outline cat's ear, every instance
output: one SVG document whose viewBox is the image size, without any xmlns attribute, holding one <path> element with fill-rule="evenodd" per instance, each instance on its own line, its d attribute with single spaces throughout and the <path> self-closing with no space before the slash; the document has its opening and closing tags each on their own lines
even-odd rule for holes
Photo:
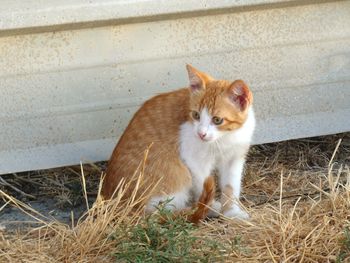
<svg viewBox="0 0 350 263">
<path fill-rule="evenodd" d="M 212 77 L 204 73 L 199 71 L 192 66 L 188 64 L 187 63 L 186 68 L 187 68 L 190 85 L 190 88 L 192 92 L 196 92 L 199 91 L 204 90 L 208 81 L 212 80 Z"/>
<path fill-rule="evenodd" d="M 228 90 L 228 95 L 231 102 L 238 107 L 241 111 L 245 111 L 252 103 L 253 102 L 253 98 L 252 93 L 244 81 L 240 80 L 235 80 L 230 86 Z"/>
</svg>

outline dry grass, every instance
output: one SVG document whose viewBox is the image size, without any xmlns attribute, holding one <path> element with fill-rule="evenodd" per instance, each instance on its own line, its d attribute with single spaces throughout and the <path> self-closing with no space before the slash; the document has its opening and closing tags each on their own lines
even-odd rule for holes
<svg viewBox="0 0 350 263">
<path fill-rule="evenodd" d="M 337 135 L 263 145 L 253 147 L 248 160 L 242 201 L 251 215 L 251 220 L 246 222 L 221 218 L 204 222 L 198 227 L 185 225 L 180 219 L 165 227 L 157 225 L 151 217 L 145 217 L 141 211 L 132 211 L 136 203 L 143 200 L 130 200 L 127 204 L 121 201 L 123 191 L 119 192 L 115 201 L 109 202 L 97 201 L 82 219 L 73 226 L 55 222 L 48 223 L 33 210 L 20 201 L 1 191 L 3 199 L 10 204 L 21 207 L 24 211 L 43 221 L 41 227 L 18 233 L 0 232 L 0 262 L 105 262 L 116 261 L 122 250 L 131 249 L 136 255 L 135 242 L 154 258 L 155 252 L 180 253 L 181 247 L 174 252 L 165 244 L 182 245 L 175 242 L 181 235 L 189 239 L 190 255 L 196 255 L 199 261 L 218 262 L 216 261 L 235 262 L 350 262 L 350 133 Z M 160 262 L 194 262 L 183 253 L 181 259 L 172 253 L 167 260 L 163 258 Z M 100 173 L 94 166 L 85 174 L 88 185 L 93 174 L 98 178 Z M 46 191 L 52 195 L 61 195 L 64 183 L 57 188 L 53 182 L 50 188 L 57 189 Z M 86 192 L 84 201 L 88 202 L 87 196 L 91 193 L 84 183 L 82 193 Z M 173 232 L 175 224 L 183 227 L 184 232 Z M 165 243 L 150 247 L 156 240 Z M 57 182 L 63 178 L 48 177 Z M 78 168 L 69 168 L 80 174 Z M 145 239 L 139 239 L 145 235 L 139 233 L 148 233 Z M 29 178 L 40 184 L 39 179 Z M 143 259 L 133 258 L 132 262 Z M 17 183 L 10 180 L 11 185 Z M 66 196 L 71 192 L 67 190 Z"/>
</svg>

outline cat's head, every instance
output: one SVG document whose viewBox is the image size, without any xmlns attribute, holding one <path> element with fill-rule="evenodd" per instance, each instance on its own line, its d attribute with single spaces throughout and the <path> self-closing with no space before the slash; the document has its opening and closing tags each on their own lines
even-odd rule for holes
<svg viewBox="0 0 350 263">
<path fill-rule="evenodd" d="M 229 132 L 234 131 L 242 127 L 248 116 L 249 109 L 253 100 L 252 94 L 247 85 L 241 80 L 236 80 L 232 82 L 224 80 L 216 80 L 210 76 L 204 73 L 199 71 L 190 65 L 187 65 L 187 69 L 190 83 L 190 120 L 193 124 L 195 134 L 204 142 L 212 142 Z"/>
</svg>

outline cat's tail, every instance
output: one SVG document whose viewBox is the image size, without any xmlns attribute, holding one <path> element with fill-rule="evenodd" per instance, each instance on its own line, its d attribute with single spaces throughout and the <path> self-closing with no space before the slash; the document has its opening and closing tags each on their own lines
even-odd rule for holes
<svg viewBox="0 0 350 263">
<path fill-rule="evenodd" d="M 188 216 L 188 221 L 189 221 L 196 224 L 201 220 L 205 219 L 207 217 L 210 207 L 214 200 L 216 187 L 215 186 L 215 180 L 213 176 L 209 176 L 204 182 L 203 186 L 203 190 L 201 195 L 197 203 L 195 204 L 194 209 L 195 209 L 193 213 L 192 214 Z"/>
</svg>

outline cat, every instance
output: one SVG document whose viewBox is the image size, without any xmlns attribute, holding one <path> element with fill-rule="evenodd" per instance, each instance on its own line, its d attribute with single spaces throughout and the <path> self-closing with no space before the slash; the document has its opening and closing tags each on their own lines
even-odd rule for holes
<svg viewBox="0 0 350 263">
<path fill-rule="evenodd" d="M 154 188 L 152 194 L 145 207 L 147 213 L 154 211 L 159 203 L 170 200 L 169 207 L 175 211 L 179 211 L 187 208 L 191 200 L 205 200 L 212 187 L 206 180 L 212 174 L 214 170 L 218 171 L 218 184 L 221 191 L 221 202 L 208 199 L 206 201 L 214 210 L 230 218 L 248 219 L 249 215 L 242 209 L 238 201 L 240 196 L 242 174 L 246 156 L 250 146 L 255 125 L 255 119 L 252 105 L 253 101 L 252 93 L 246 84 L 241 80 L 230 81 L 218 80 L 196 69 L 190 65 L 186 65 L 189 79 L 189 87 L 158 95 L 145 102 L 133 117 L 116 146 L 109 161 L 101 192 L 104 199 L 110 199 L 123 177 L 128 182 L 144 157 L 144 150 L 149 149 L 144 169 L 145 187 L 150 186 Z M 204 212 L 201 217 L 206 217 Z"/>
</svg>

